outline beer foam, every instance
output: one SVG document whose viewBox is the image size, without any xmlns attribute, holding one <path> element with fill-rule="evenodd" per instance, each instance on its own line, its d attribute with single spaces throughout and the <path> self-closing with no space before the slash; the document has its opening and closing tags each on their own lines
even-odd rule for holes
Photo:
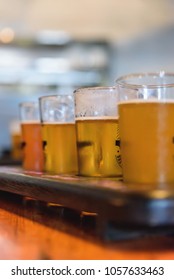
<svg viewBox="0 0 174 280">
<path fill-rule="evenodd" d="M 144 103 L 146 104 L 149 103 L 147 104 L 151 103 L 162 104 L 169 103 L 173 103 L 174 105 L 174 99 L 160 99 L 162 100 L 157 99 L 153 98 L 155 99 L 138 99 L 126 100 L 120 101 L 119 100 L 118 105 L 125 104 L 131 104 L 133 103 L 135 104 L 142 103 L 140 104 Z"/>
<path fill-rule="evenodd" d="M 71 124 L 75 124 L 75 122 L 59 122 L 55 121 L 57 122 L 43 122 L 40 124 L 47 125 L 64 125 Z"/>
<path fill-rule="evenodd" d="M 28 120 L 24 121 L 21 121 L 21 124 L 41 124 L 41 122 L 37 120 Z"/>
<path fill-rule="evenodd" d="M 77 117 L 76 120 L 77 121 L 81 120 L 79 121 L 90 120 L 118 120 L 118 116 L 96 116 L 98 117 L 92 116 L 91 117 L 89 116 L 87 117 Z"/>
</svg>

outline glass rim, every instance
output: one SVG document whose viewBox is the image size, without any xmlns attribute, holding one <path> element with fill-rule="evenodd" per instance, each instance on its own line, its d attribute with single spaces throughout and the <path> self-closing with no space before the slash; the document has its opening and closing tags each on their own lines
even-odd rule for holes
<svg viewBox="0 0 174 280">
<path fill-rule="evenodd" d="M 174 79 L 174 72 L 170 72 L 161 71 L 157 72 L 146 72 L 134 73 L 118 77 L 115 81 L 117 87 L 118 86 L 125 87 L 133 89 L 142 88 L 164 88 L 162 87 L 170 88 L 174 87 L 174 82 L 172 83 L 164 83 L 166 82 L 159 84 L 150 84 L 150 83 L 145 85 L 145 84 L 132 83 L 126 82 L 127 79 L 127 81 L 132 78 L 136 78 L 153 77 L 157 77 L 161 78 L 166 77 L 173 77 L 173 81 Z"/>
<path fill-rule="evenodd" d="M 38 102 L 37 101 L 33 101 L 29 102 L 31 101 L 25 101 L 27 102 L 23 101 L 25 102 L 20 102 L 19 105 L 19 107 L 26 106 L 38 105 Z"/>
<path fill-rule="evenodd" d="M 64 97 L 69 97 L 67 96 L 73 97 L 73 94 L 55 94 L 51 95 L 48 95 L 39 97 L 38 100 L 48 99 L 52 99 L 57 97 L 61 97 L 59 96 Z"/>
<path fill-rule="evenodd" d="M 89 87 L 81 87 L 75 90 L 74 91 L 73 93 L 75 94 L 80 92 L 84 93 L 83 92 L 87 91 L 89 92 L 101 90 L 101 91 L 103 90 L 107 90 L 109 89 L 110 91 L 115 90 L 118 88 L 114 85 L 115 86 L 103 86 Z"/>
</svg>

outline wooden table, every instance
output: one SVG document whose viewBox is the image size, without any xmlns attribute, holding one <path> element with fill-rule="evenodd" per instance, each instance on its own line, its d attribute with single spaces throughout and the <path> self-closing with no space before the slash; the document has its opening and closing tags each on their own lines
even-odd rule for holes
<svg viewBox="0 0 174 280">
<path fill-rule="evenodd" d="M 96 259 L 100 260 L 104 259 L 109 260 L 119 259 L 123 260 L 128 259 L 151 259 L 155 260 L 166 259 L 174 259 L 174 236 L 170 235 L 166 236 L 145 236 L 130 240 L 122 240 L 108 241 L 100 239 L 94 234 L 94 225 L 95 217 L 87 217 L 86 224 L 81 220 L 85 219 L 80 217 L 77 212 L 72 212 L 59 206 L 49 206 L 45 203 L 41 203 L 37 201 L 27 199 L 20 196 L 1 191 L 0 194 L 0 259 L 8 260 L 9 259 L 29 259 L 34 260 L 38 259 L 67 260 L 91 260 Z"/>
</svg>

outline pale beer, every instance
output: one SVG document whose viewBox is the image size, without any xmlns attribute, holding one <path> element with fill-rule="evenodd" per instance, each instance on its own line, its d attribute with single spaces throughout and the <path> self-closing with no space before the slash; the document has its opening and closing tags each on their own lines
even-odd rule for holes
<svg viewBox="0 0 174 280">
<path fill-rule="evenodd" d="M 25 170 L 36 171 L 43 171 L 44 164 L 43 157 L 42 143 L 41 130 L 41 126 L 40 122 L 31 122 L 27 121 L 21 123 L 22 138 L 22 142 L 23 162 L 23 167 Z"/>
<path fill-rule="evenodd" d="M 120 140 L 118 126 L 118 119 L 114 117 L 103 117 L 99 118 L 91 117 L 85 118 L 76 118 L 77 140 L 78 154 L 79 174 L 85 176 L 114 177 L 118 177 L 122 175 L 121 161 L 120 146 Z"/>
<path fill-rule="evenodd" d="M 168 100 L 164 102 L 160 101 L 131 100 L 122 102 L 118 105 L 119 109 L 119 123 L 121 143 L 121 151 L 124 180 L 128 182 L 146 183 L 165 182 L 174 182 L 174 102 Z"/>
<path fill-rule="evenodd" d="M 77 155 L 76 140 L 75 123 L 57 123 L 55 122 L 51 123 L 42 123 L 42 132 L 43 146 L 45 158 L 45 171 L 50 173 L 65 174 L 77 174 Z"/>
</svg>

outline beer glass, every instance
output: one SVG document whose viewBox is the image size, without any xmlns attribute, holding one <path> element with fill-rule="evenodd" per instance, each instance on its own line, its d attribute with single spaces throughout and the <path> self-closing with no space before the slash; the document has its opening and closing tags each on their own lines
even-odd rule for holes
<svg viewBox="0 0 174 280">
<path fill-rule="evenodd" d="M 74 99 L 73 95 L 53 95 L 51 96 L 44 96 L 39 98 L 40 110 L 41 114 L 42 132 L 43 147 L 44 151 L 45 159 L 45 169 L 48 173 L 59 174 L 77 174 L 77 159 L 76 136 L 75 126 L 74 109 Z"/>
<path fill-rule="evenodd" d="M 10 122 L 9 129 L 10 136 L 11 142 L 11 158 L 14 160 L 21 161 L 22 159 L 21 141 L 21 128 L 20 121 L 18 120 L 13 120 Z"/>
<path fill-rule="evenodd" d="M 22 161 L 23 167 L 25 170 L 34 171 L 43 171 L 44 162 L 42 146 L 41 129 L 40 117 L 39 112 L 39 107 L 38 102 L 23 102 L 25 103 L 21 103 L 19 108 L 20 112 L 21 128 L 22 138 L 22 142 L 21 146 L 22 146 L 23 157 Z"/>
<path fill-rule="evenodd" d="M 118 104 L 118 93 L 116 87 L 91 87 L 89 88 L 81 88 L 74 91 L 75 99 L 75 113 L 77 137 L 78 157 L 79 175 L 85 176 L 108 177 L 120 177 L 122 173 L 120 147 L 120 141 L 118 125 L 117 102 Z"/>
<path fill-rule="evenodd" d="M 119 123 L 121 143 L 122 162 L 123 172 L 123 180 L 127 182 L 148 183 L 167 183 L 174 182 L 174 74 L 162 72 L 156 73 L 133 74 L 118 78 L 116 82 L 120 96 L 120 101 L 118 105 L 119 111 Z"/>
</svg>

